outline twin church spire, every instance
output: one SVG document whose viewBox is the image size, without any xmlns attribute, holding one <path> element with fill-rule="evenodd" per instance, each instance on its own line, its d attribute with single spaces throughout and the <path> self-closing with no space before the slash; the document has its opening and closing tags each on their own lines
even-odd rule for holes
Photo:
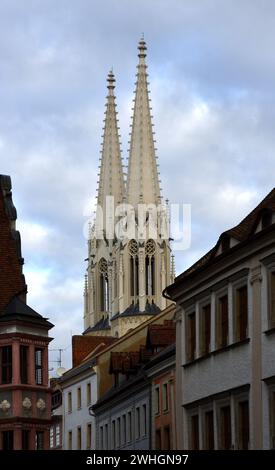
<svg viewBox="0 0 275 470">
<path fill-rule="evenodd" d="M 124 180 L 115 97 L 115 80 L 113 72 L 109 72 L 107 79 L 108 92 L 105 115 L 99 177 L 96 219 L 88 245 L 89 249 L 88 264 L 84 295 L 84 314 L 85 334 L 120 336 L 166 307 L 167 301 L 162 295 L 163 289 L 173 281 L 171 275 L 169 239 L 163 240 L 158 229 L 154 237 L 147 235 L 142 240 L 136 233 L 122 237 L 108 236 L 106 225 L 112 213 L 121 203 L 123 208 L 126 204 L 134 210 L 136 224 L 139 204 L 143 204 L 149 207 L 145 223 L 149 226 L 152 207 L 161 207 L 161 197 L 154 143 L 154 136 L 148 87 L 146 57 L 146 43 L 142 37 L 138 46 L 139 57 L 130 139 L 127 177 L 127 181 Z M 161 225 L 156 215 L 159 230 Z M 110 200 L 112 200 L 112 206 L 110 211 Z M 101 226 L 101 233 L 97 230 Z"/>
<path fill-rule="evenodd" d="M 128 164 L 127 181 L 124 181 L 122 160 L 119 137 L 119 131 L 114 90 L 115 82 L 113 71 L 108 72 L 107 85 L 108 91 L 104 123 L 104 127 L 98 191 L 98 204 L 103 210 L 103 218 L 106 213 L 106 196 L 114 196 L 114 207 L 125 201 L 136 208 L 139 203 L 159 205 L 161 201 L 161 197 L 154 142 L 154 136 L 147 78 L 147 66 L 145 62 L 146 54 L 146 44 L 143 38 L 138 44 L 139 60 L 133 110 Z"/>
<path fill-rule="evenodd" d="M 128 171 L 127 188 L 127 202 L 135 207 L 140 203 L 159 205 L 161 201 L 160 191 L 154 143 L 154 139 L 147 77 L 147 66 L 145 62 L 146 54 L 146 45 L 145 40 L 141 39 L 138 46 L 139 52 L 139 60 L 134 101 L 134 111 L 132 121 L 132 129 L 130 142 Z"/>
<path fill-rule="evenodd" d="M 103 138 L 101 155 L 97 203 L 102 209 L 103 222 L 106 220 L 106 196 L 114 196 L 114 207 L 123 202 L 125 195 L 125 185 L 123 171 L 119 135 L 119 131 L 114 90 L 115 88 L 115 79 L 112 69 L 107 76 L 107 85 L 108 91 L 105 115 L 103 131 Z"/>
</svg>

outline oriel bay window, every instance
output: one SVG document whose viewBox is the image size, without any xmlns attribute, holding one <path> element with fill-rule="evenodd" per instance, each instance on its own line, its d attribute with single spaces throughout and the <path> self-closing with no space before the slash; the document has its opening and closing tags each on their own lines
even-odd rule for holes
<svg viewBox="0 0 275 470">
<path fill-rule="evenodd" d="M 35 381 L 37 385 L 42 385 L 43 381 L 43 350 L 40 348 L 36 348 L 35 351 Z"/>
<path fill-rule="evenodd" d="M 29 350 L 28 346 L 21 345 L 20 348 L 20 373 L 21 383 L 23 384 L 27 384 L 28 382 L 28 350 Z"/>
<path fill-rule="evenodd" d="M 12 346 L 10 345 L 8 346 L 4 346 L 0 348 L 0 363 L 1 379 L 1 383 L 3 384 L 7 384 L 12 382 Z"/>
<path fill-rule="evenodd" d="M 235 323 L 235 338 L 237 342 L 243 340 L 247 337 L 248 315 L 248 302 L 247 289 L 247 285 L 244 285 L 236 290 L 236 300 Z"/>
</svg>

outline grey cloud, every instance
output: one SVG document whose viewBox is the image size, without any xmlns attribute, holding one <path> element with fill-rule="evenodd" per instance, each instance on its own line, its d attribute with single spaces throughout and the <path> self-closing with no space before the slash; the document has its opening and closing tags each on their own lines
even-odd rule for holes
<svg viewBox="0 0 275 470">
<path fill-rule="evenodd" d="M 164 196 L 175 202 L 192 203 L 192 246 L 185 252 L 175 254 L 178 273 L 193 262 L 214 244 L 220 232 L 237 223 L 274 186 L 275 56 L 272 47 L 275 41 L 275 5 L 273 1 L 227 0 L 182 1 L 174 0 L 97 0 L 43 0 L 1 0 L 0 10 L 0 172 L 12 175 L 15 201 L 22 229 L 22 238 L 30 303 L 54 322 L 55 346 L 65 347 L 70 341 L 70 331 L 82 332 L 82 285 L 85 268 L 86 244 L 82 231 L 86 218 L 83 214 L 84 207 L 91 205 L 95 195 L 106 88 L 105 76 L 112 65 L 118 81 L 116 91 L 122 139 L 123 157 L 126 153 L 137 59 L 137 41 L 143 31 L 148 45 L 149 76 L 161 176 Z M 65 359 L 68 366 L 70 353 L 68 348 Z"/>
</svg>

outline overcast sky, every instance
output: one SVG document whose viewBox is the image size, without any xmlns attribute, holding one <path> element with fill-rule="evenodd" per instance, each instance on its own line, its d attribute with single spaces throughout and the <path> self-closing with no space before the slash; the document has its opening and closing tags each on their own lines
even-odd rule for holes
<svg viewBox="0 0 275 470">
<path fill-rule="evenodd" d="M 106 76 L 112 66 L 117 80 L 116 94 L 120 122 L 123 157 L 127 157 L 127 145 L 137 60 L 137 44 L 143 32 L 148 46 L 147 61 L 163 193 L 172 202 L 192 203 L 192 243 L 189 250 L 176 254 L 176 266 L 178 274 L 212 246 L 221 232 L 237 223 L 273 188 L 275 179 L 275 4 L 273 0 L 0 0 L 0 173 L 12 175 L 14 201 L 18 211 L 18 227 L 21 233 L 26 278 L 29 288 L 28 303 L 56 325 L 51 333 L 56 338 L 50 348 L 68 348 L 64 355 L 64 365 L 69 366 L 71 335 L 83 332 L 83 281 L 87 248 L 83 233 L 83 226 L 91 210 L 96 191 L 97 172 L 106 92 Z"/>
</svg>

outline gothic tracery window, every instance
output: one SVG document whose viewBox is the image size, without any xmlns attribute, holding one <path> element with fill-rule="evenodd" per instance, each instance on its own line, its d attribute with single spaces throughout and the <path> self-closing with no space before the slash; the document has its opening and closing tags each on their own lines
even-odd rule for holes
<svg viewBox="0 0 275 470">
<path fill-rule="evenodd" d="M 137 240 L 131 240 L 129 243 L 130 265 L 130 294 L 134 301 L 136 301 L 139 294 L 139 268 L 138 249 L 138 245 L 136 241 Z"/>
<path fill-rule="evenodd" d="M 98 265 L 99 270 L 100 282 L 100 310 L 103 312 L 107 312 L 109 309 L 109 294 L 108 273 L 108 266 L 107 261 L 103 258 L 101 258 Z"/>
<path fill-rule="evenodd" d="M 145 261 L 146 283 L 146 295 L 150 297 L 155 295 L 155 249 L 156 251 L 155 242 L 151 239 L 147 241 L 145 249 Z"/>
</svg>

